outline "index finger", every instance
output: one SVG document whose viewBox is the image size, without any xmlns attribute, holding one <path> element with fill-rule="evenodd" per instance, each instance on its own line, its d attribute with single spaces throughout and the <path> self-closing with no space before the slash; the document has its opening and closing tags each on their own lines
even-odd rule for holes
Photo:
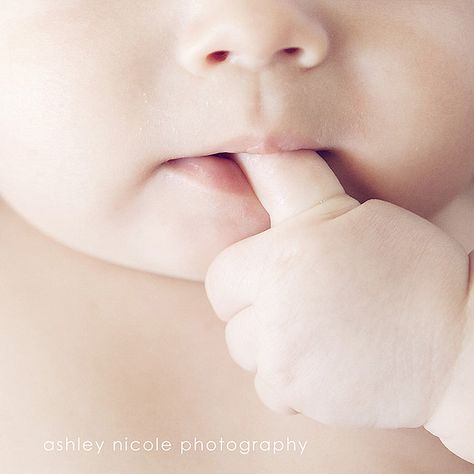
<svg viewBox="0 0 474 474">
<path fill-rule="evenodd" d="M 314 207 L 316 213 L 325 214 L 337 214 L 338 210 L 348 210 L 359 205 L 358 201 L 346 194 L 342 185 L 324 159 L 314 151 L 308 150 L 297 150 L 299 151 L 275 153 L 266 155 L 245 154 L 243 153 L 236 155 L 235 159 L 246 175 L 256 195 L 270 216 L 273 225 Z"/>
</svg>

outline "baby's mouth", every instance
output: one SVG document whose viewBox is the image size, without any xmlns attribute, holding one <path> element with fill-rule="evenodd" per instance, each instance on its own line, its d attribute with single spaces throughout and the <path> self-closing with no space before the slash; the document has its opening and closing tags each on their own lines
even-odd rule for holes
<svg viewBox="0 0 474 474">
<path fill-rule="evenodd" d="M 169 160 L 161 166 L 174 175 L 185 179 L 185 182 L 189 183 L 194 186 L 199 186 L 207 191 L 216 191 L 249 197 L 254 194 L 253 190 L 244 172 L 243 172 L 235 158 L 238 153 L 224 152 L 220 152 L 214 154 L 199 156 L 176 158 Z M 324 157 L 324 149 L 317 153 Z"/>
<path fill-rule="evenodd" d="M 167 170 L 189 179 L 192 184 L 197 184 L 206 188 L 236 194 L 247 194 L 252 193 L 252 189 L 245 175 L 238 164 L 233 158 L 236 154 L 225 152 L 202 156 L 176 158 L 169 160 L 162 165 Z"/>
<path fill-rule="evenodd" d="M 234 160 L 235 153 L 223 152 L 221 153 L 216 153 L 208 156 L 219 158 L 222 159 L 230 160 Z"/>
<path fill-rule="evenodd" d="M 266 155 L 274 153 L 289 152 L 300 150 L 312 150 L 321 154 L 323 146 L 312 137 L 304 137 L 293 134 L 289 131 L 280 131 L 260 134 L 259 136 L 251 135 L 238 136 L 217 145 L 209 145 L 206 151 L 200 151 L 198 155 L 173 158 L 163 163 L 162 167 L 172 173 L 185 177 L 195 185 L 198 184 L 207 188 L 237 194 L 253 195 L 253 190 L 238 163 L 237 156 L 242 153 L 249 154 Z"/>
</svg>

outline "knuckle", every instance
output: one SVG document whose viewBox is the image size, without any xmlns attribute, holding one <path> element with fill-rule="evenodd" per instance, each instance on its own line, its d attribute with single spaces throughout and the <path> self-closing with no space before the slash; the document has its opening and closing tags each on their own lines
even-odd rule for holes
<svg viewBox="0 0 474 474">
<path fill-rule="evenodd" d="M 332 197 L 317 206 L 313 208 L 317 213 L 318 219 L 327 220 L 331 220 L 341 216 L 358 207 L 361 204 L 357 200 L 347 194 L 343 193 Z"/>
<path fill-rule="evenodd" d="M 291 367 L 281 356 L 263 351 L 263 354 L 260 354 L 258 364 L 258 370 L 264 380 L 278 391 L 286 391 L 294 382 L 295 378 L 295 374 Z"/>
<path fill-rule="evenodd" d="M 223 249 L 214 259 L 209 266 L 206 274 L 205 281 L 206 287 L 211 289 L 217 286 L 218 287 L 224 281 L 222 277 L 228 273 L 226 271 L 230 264 L 230 249 Z"/>
</svg>

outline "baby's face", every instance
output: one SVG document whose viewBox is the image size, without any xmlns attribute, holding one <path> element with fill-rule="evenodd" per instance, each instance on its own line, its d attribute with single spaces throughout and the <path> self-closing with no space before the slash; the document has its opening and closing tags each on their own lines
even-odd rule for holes
<svg viewBox="0 0 474 474">
<path fill-rule="evenodd" d="M 268 228 L 268 217 L 234 161 L 216 157 L 167 162 L 171 159 L 224 152 L 255 151 L 272 152 L 282 148 L 310 148 L 321 152 L 349 194 L 362 202 L 371 198 L 385 199 L 428 218 L 466 188 L 474 177 L 474 54 L 474 1 L 467 0 L 2 0 L 0 27 L 0 195 L 24 218 L 53 238 L 77 250 L 121 265 L 182 278 L 201 279 L 212 258 L 227 245 Z"/>
</svg>

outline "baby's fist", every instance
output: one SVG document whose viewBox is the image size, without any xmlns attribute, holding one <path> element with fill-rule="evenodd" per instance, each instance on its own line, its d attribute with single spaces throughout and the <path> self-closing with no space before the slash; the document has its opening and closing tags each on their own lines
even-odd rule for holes
<svg viewBox="0 0 474 474">
<path fill-rule="evenodd" d="M 458 244 L 434 225 L 410 212 L 383 201 L 371 200 L 361 205 L 347 194 L 325 162 L 314 152 L 303 151 L 276 155 L 240 157 L 240 163 L 260 200 L 270 215 L 273 228 L 235 244 L 223 251 L 211 265 L 206 280 L 208 295 L 219 317 L 227 322 L 226 339 L 232 358 L 244 368 L 256 372 L 255 383 L 258 394 L 267 406 L 281 412 L 300 412 L 320 422 L 339 425 L 392 428 L 421 426 L 428 418 L 443 390 L 457 352 L 462 330 L 468 267 L 466 254 Z"/>
</svg>

